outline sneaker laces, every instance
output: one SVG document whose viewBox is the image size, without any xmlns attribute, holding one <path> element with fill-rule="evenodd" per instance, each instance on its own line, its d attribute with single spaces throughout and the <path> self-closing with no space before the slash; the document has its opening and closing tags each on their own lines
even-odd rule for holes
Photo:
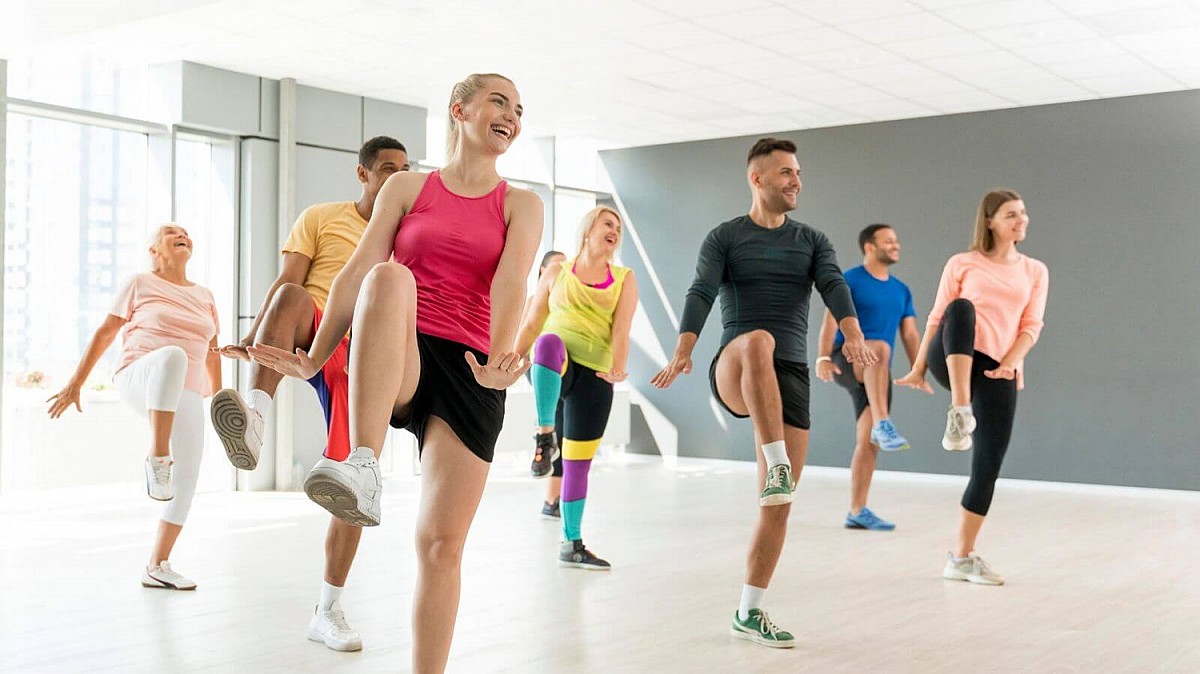
<svg viewBox="0 0 1200 674">
<path fill-rule="evenodd" d="M 973 569 L 980 575 L 994 575 L 993 571 L 987 563 L 983 559 L 983 558 L 976 554 L 973 554 L 969 556 L 972 560 L 975 568 Z"/>
<path fill-rule="evenodd" d="M 153 458 L 150 462 L 155 483 L 160 486 L 165 486 L 169 483 L 170 475 L 171 462 L 161 462 Z"/>
<path fill-rule="evenodd" d="M 786 467 L 781 464 L 772 468 L 768 477 L 768 486 L 772 488 L 780 488 L 784 487 L 783 481 L 784 481 L 787 469 Z M 790 484 L 786 487 L 790 489 Z"/>
<path fill-rule="evenodd" d="M 343 611 L 339 609 L 332 609 L 326 613 L 326 617 L 332 626 L 334 631 L 343 632 L 353 632 L 346 619 Z"/>
<path fill-rule="evenodd" d="M 888 441 L 896 440 L 899 436 L 893 424 L 889 421 L 885 420 L 880 423 L 879 429 L 880 429 L 879 433 Z"/>
<path fill-rule="evenodd" d="M 759 631 L 765 636 L 776 638 L 780 630 L 769 618 L 765 612 L 759 612 Z"/>
</svg>

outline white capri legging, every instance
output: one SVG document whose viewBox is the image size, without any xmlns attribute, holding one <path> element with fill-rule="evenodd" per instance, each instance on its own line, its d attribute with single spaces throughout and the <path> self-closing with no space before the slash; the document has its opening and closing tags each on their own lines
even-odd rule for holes
<svg viewBox="0 0 1200 674">
<path fill-rule="evenodd" d="M 166 503 L 162 520 L 182 526 L 186 520 L 197 485 L 204 444 L 204 414 L 202 398 L 198 393 L 184 389 L 188 363 L 186 352 L 178 346 L 167 346 L 147 354 L 122 369 L 114 378 L 121 399 L 146 419 L 150 410 L 175 412 L 170 439 L 170 448 L 173 465 L 174 498 Z"/>
</svg>

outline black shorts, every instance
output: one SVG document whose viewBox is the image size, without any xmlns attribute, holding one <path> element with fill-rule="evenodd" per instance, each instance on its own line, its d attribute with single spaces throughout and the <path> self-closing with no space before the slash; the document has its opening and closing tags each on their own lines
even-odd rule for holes
<svg viewBox="0 0 1200 674">
<path fill-rule="evenodd" d="M 493 460 L 495 446 L 503 423 L 506 395 L 505 391 L 486 388 L 479 385 L 465 356 L 465 352 L 471 351 L 480 363 L 486 363 L 486 355 L 482 352 L 454 341 L 418 333 L 417 342 L 421 366 L 420 379 L 412 401 L 410 414 L 404 419 L 393 417 L 390 423 L 391 427 L 407 429 L 417 437 L 419 450 L 423 449 L 425 432 L 429 418 L 435 416 L 443 420 L 471 452 L 489 464 Z"/>
<path fill-rule="evenodd" d="M 835 382 L 849 392 L 855 409 L 856 422 L 869 407 L 869 402 L 864 384 L 857 381 L 852 365 L 846 359 L 840 348 L 835 348 L 831 357 L 834 365 L 841 371 L 841 375 L 835 375 Z M 888 404 L 890 409 L 892 401 L 892 383 L 889 375 L 888 386 Z"/>
<path fill-rule="evenodd" d="M 775 359 L 774 364 L 782 401 L 784 423 L 790 426 L 808 430 L 811 424 L 810 420 L 809 399 L 810 382 L 809 371 L 807 363 Z M 713 395 L 725 410 L 737 418 L 748 418 L 749 415 L 738 414 L 730 409 L 721 398 L 717 387 L 716 372 L 718 362 L 724 346 L 716 354 L 711 363 L 709 373 L 710 387 Z"/>
</svg>

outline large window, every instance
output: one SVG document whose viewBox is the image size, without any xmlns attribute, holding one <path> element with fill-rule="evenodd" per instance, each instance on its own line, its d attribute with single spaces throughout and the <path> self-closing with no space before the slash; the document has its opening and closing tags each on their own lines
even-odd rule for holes
<svg viewBox="0 0 1200 674">
<path fill-rule="evenodd" d="M 17 58 L 7 62 L 8 97 L 145 120 L 151 116 L 148 103 L 149 67 L 144 63 L 125 63 L 54 54 L 48 50 L 33 58 Z"/>
</svg>

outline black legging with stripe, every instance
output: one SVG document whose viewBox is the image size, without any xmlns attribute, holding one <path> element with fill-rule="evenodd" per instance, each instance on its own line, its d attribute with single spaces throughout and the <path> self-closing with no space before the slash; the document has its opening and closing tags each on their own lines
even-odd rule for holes
<svg viewBox="0 0 1200 674">
<path fill-rule="evenodd" d="M 975 306 L 968 300 L 960 298 L 951 302 L 947 307 L 927 355 L 928 369 L 941 386 L 950 391 L 949 373 L 946 362 L 946 355 L 967 355 L 973 358 L 970 381 L 972 409 L 977 423 L 973 436 L 973 453 L 970 479 L 961 502 L 964 509 L 982 516 L 987 515 L 993 496 L 995 486 L 1011 437 L 1017 402 L 1016 380 L 992 379 L 982 373 L 999 367 L 999 363 L 992 357 L 974 350 L 975 322 Z"/>
</svg>

